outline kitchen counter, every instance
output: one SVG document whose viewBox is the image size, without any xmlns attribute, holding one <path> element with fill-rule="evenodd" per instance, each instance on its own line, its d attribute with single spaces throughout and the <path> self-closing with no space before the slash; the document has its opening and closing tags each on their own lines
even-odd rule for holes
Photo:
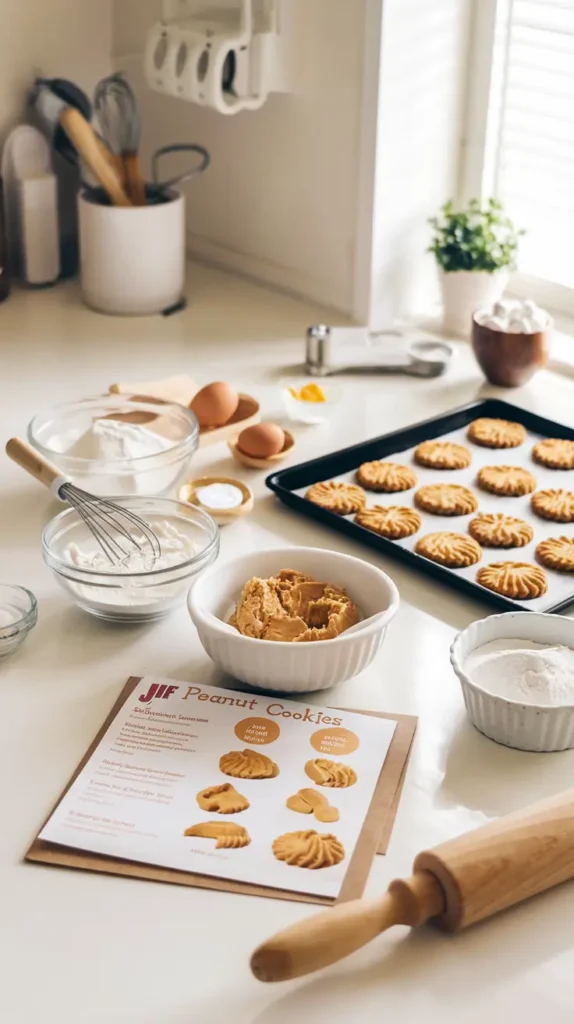
<svg viewBox="0 0 574 1024">
<path fill-rule="evenodd" d="M 81 613 L 59 589 L 40 557 L 41 528 L 57 509 L 40 487 L 4 458 L 0 475 L 1 579 L 31 588 L 39 599 L 39 622 L 21 652 L 0 664 L 0 764 L 2 820 L 0 835 L 0 1018 L 8 1024 L 188 1024 L 283 1024 L 291 1021 L 370 1024 L 399 1017 L 402 1024 L 501 1023 L 513 1018 L 571 1024 L 574 1007 L 574 884 L 567 885 L 453 939 L 431 931 L 394 930 L 339 966 L 299 982 L 274 987 L 257 984 L 248 970 L 248 953 L 269 934 L 315 911 L 300 904 L 121 879 L 22 863 L 23 854 L 130 674 L 157 673 L 184 681 L 216 683 L 221 679 L 202 649 L 184 608 L 155 626 L 113 627 Z M 456 632 L 490 609 L 287 511 L 264 490 L 264 473 L 238 469 L 219 446 L 197 454 L 194 471 L 236 472 L 254 487 L 258 500 L 252 516 L 222 530 L 222 561 L 238 552 L 287 543 L 332 547 L 373 560 L 394 577 L 403 601 L 378 658 L 362 676 L 316 698 L 341 706 L 417 714 L 420 719 L 414 752 L 388 856 L 376 858 L 367 891 L 379 893 L 394 876 L 408 873 L 415 852 L 573 784 L 574 752 L 536 756 L 496 746 L 468 725 L 459 686 L 449 666 L 449 646 Z M 191 267 L 189 309 L 168 319 L 118 320 L 84 310 L 74 283 L 49 291 L 16 293 L 0 310 L 1 391 L 0 420 L 3 438 L 24 431 L 32 415 L 47 405 L 103 391 L 113 381 L 191 373 L 200 383 L 227 378 L 260 397 L 266 417 L 279 415 L 277 379 L 302 361 L 305 327 L 325 319 L 324 311 L 213 270 Z M 345 380 L 341 415 L 329 426 L 297 429 L 297 458 L 302 460 L 436 414 L 496 390 L 484 387 L 468 347 L 462 344 L 446 377 L 427 382 L 405 377 Z M 537 412 L 574 424 L 574 384 L 544 371 L 527 386 L 504 396 Z"/>
</svg>

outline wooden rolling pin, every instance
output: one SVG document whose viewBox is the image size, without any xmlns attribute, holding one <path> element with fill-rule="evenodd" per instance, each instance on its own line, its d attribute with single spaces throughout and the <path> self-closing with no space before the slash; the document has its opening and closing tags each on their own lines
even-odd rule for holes
<svg viewBox="0 0 574 1024">
<path fill-rule="evenodd" d="M 416 927 L 429 921 L 448 931 L 455 932 L 574 877 L 574 790 L 570 790 L 421 853 L 415 858 L 412 878 L 392 882 L 386 894 L 373 900 L 362 899 L 342 904 L 292 926 L 264 943 L 254 952 L 251 962 L 252 971 L 259 980 L 268 982 L 290 980 L 313 972 L 348 956 L 396 923 Z"/>
</svg>

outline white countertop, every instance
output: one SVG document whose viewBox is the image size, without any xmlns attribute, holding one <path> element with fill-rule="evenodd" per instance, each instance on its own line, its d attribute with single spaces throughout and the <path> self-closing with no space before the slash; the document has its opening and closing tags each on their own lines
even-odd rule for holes
<svg viewBox="0 0 574 1024">
<path fill-rule="evenodd" d="M 8 1024 L 183 1024 L 281 1024 L 292 1021 L 369 1024 L 399 1017 L 402 1024 L 523 1020 L 571 1024 L 574 1007 L 574 884 L 567 885 L 454 938 L 431 931 L 394 930 L 340 965 L 302 981 L 275 987 L 256 983 L 248 969 L 249 952 L 268 935 L 314 911 L 299 904 L 94 875 L 22 863 L 25 851 L 130 674 L 158 673 L 184 681 L 217 682 L 220 678 L 201 648 L 184 608 L 153 627 L 111 627 L 78 611 L 58 587 L 40 558 L 40 530 L 55 510 L 43 490 L 4 458 L 0 475 L 1 581 L 27 585 L 39 598 L 39 622 L 22 651 L 0 664 L 0 964 L 0 1018 Z M 222 531 L 222 561 L 235 552 L 288 542 L 336 548 L 372 559 L 393 576 L 403 600 L 377 661 L 362 676 L 316 699 L 343 706 L 410 713 L 420 716 L 415 749 L 388 856 L 376 859 L 367 891 L 379 893 L 394 876 L 408 874 L 414 854 L 428 846 L 572 785 L 574 753 L 536 755 L 516 752 L 491 743 L 467 724 L 459 686 L 449 667 L 448 648 L 456 632 L 489 609 L 286 511 L 264 489 L 264 473 L 243 471 L 259 499 L 252 516 Z M 14 295 L 0 310 L 1 391 L 0 422 L 3 437 L 24 432 L 31 415 L 51 404 L 104 391 L 114 379 L 151 379 L 187 371 L 201 382 L 228 378 L 260 397 L 266 416 L 279 411 L 275 382 L 288 366 L 302 362 L 305 326 L 325 318 L 319 309 L 205 268 L 192 267 L 190 309 L 169 319 L 121 320 L 99 316 L 82 308 L 75 285 Z M 330 427 L 300 428 L 297 455 L 299 461 L 439 413 L 494 391 L 484 387 L 467 346 L 462 345 L 448 376 L 428 382 L 404 377 L 346 379 L 340 417 Z M 574 425 L 574 385 L 566 379 L 544 371 L 527 387 L 504 395 L 508 400 Z M 195 469 L 232 470 L 223 447 L 198 454 Z"/>
</svg>

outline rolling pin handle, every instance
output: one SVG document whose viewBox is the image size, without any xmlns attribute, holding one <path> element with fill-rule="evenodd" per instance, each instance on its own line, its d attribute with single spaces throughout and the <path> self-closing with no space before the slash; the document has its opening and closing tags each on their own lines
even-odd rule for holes
<svg viewBox="0 0 574 1024">
<path fill-rule="evenodd" d="M 417 927 L 445 912 L 445 894 L 438 880 L 430 871 L 419 871 L 407 879 L 397 879 L 390 884 L 388 892 L 394 903 L 397 918 L 399 922 L 410 927 Z"/>
</svg>

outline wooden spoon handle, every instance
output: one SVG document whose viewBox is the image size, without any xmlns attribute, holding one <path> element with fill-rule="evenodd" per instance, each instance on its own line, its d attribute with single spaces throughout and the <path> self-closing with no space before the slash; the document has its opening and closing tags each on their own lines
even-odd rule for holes
<svg viewBox="0 0 574 1024">
<path fill-rule="evenodd" d="M 145 184 L 142 171 L 140 158 L 138 152 L 125 152 L 123 155 L 123 160 L 126 190 L 134 206 L 145 206 L 147 202 Z"/>
<path fill-rule="evenodd" d="M 6 445 L 6 452 L 9 458 L 46 487 L 50 488 L 56 480 L 61 479 L 63 475 L 59 468 L 48 461 L 34 448 L 26 442 L 19 438 L 11 438 Z"/>
<path fill-rule="evenodd" d="M 420 925 L 444 909 L 444 896 L 440 886 L 432 874 L 421 872 L 407 880 L 394 882 L 385 895 L 374 900 L 357 900 L 342 904 L 295 924 L 267 941 L 254 952 L 251 961 L 252 972 L 259 980 L 267 982 L 293 979 L 315 971 L 334 963 L 362 947 L 394 924 Z"/>
<path fill-rule="evenodd" d="M 103 151 L 97 136 L 92 127 L 79 111 L 68 106 L 61 115 L 60 122 L 78 152 L 111 199 L 114 205 L 128 207 L 133 205 L 125 192 L 113 161 L 108 159 Z"/>
</svg>

